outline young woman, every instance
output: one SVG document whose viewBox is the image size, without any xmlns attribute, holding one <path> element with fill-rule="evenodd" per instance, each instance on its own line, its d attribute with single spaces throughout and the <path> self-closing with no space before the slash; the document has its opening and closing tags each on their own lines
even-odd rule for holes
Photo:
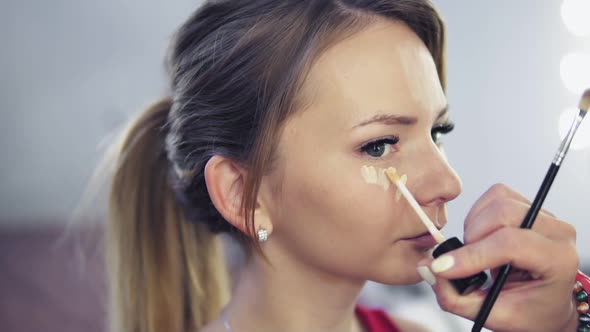
<svg viewBox="0 0 590 332">
<path fill-rule="evenodd" d="M 368 183 L 361 173 L 362 166 L 393 167 L 407 176 L 407 186 L 425 211 L 442 228 L 446 223 L 445 204 L 461 193 L 461 182 L 439 149 L 439 137 L 452 129 L 445 95 L 444 24 L 428 0 L 228 0 L 207 2 L 178 29 L 167 63 L 172 95 L 151 107 L 132 124 L 122 144 L 112 186 L 108 238 L 112 293 L 111 316 L 113 331 L 292 332 L 420 331 L 437 329 L 425 320 L 417 324 L 355 305 L 356 297 L 367 280 L 400 285 L 429 280 L 443 309 L 473 320 L 483 299 L 482 291 L 460 297 L 447 281 L 510 262 L 525 273 L 516 273 L 500 296 L 485 326 L 496 331 L 576 331 L 577 314 L 571 292 L 578 265 L 573 227 L 542 211 L 532 231 L 517 228 L 527 209 L 527 200 L 506 186 L 495 185 L 476 202 L 465 221 L 465 247 L 432 263 L 428 253 L 435 243 L 406 201 L 399 198 L 395 188 Z M 242 244 L 248 258 L 230 293 L 218 236 L 224 232 Z M 545 259 L 560 251 L 560 261 Z"/>
</svg>

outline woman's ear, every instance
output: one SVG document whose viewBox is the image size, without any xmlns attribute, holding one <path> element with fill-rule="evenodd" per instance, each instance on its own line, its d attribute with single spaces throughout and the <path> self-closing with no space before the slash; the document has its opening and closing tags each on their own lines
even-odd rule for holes
<svg viewBox="0 0 590 332">
<path fill-rule="evenodd" d="M 241 207 L 244 196 L 244 192 L 247 172 L 242 167 L 232 160 L 222 156 L 216 155 L 209 159 L 205 167 L 205 179 L 209 195 L 215 207 L 226 220 L 245 234 L 250 236 L 250 232 L 246 224 L 246 218 Z M 255 227 L 257 231 L 263 228 L 270 234 L 272 230 L 272 224 L 266 208 L 259 202 L 257 202 L 254 217 Z"/>
</svg>

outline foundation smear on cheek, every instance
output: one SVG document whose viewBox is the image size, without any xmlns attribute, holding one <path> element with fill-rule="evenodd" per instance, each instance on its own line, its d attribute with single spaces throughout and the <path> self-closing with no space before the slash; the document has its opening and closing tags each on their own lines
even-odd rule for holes
<svg viewBox="0 0 590 332">
<path fill-rule="evenodd" d="M 363 165 L 361 168 L 361 174 L 365 182 L 369 184 L 373 184 L 381 186 L 384 190 L 388 190 L 391 182 L 385 173 L 386 169 L 384 168 Z M 407 175 L 405 174 L 400 177 L 400 181 L 405 184 L 407 181 Z M 396 194 L 396 199 L 400 200 L 401 194 L 399 191 Z"/>
</svg>

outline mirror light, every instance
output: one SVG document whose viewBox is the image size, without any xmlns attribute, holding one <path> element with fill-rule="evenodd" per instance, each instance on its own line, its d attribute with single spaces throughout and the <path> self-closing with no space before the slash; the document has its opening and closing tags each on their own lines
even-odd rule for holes
<svg viewBox="0 0 590 332">
<path fill-rule="evenodd" d="M 579 95 L 589 87 L 590 87 L 590 53 L 574 52 L 566 55 L 562 58 L 560 66 L 560 72 L 562 80 L 568 90 L 577 95 Z M 589 4 L 590 0 L 587 0 Z"/>
<path fill-rule="evenodd" d="M 590 21 L 589 17 L 590 11 L 590 0 L 563 0 L 561 8 L 561 15 L 564 23 L 569 31 L 574 35 L 582 37 L 590 34 Z"/>
</svg>

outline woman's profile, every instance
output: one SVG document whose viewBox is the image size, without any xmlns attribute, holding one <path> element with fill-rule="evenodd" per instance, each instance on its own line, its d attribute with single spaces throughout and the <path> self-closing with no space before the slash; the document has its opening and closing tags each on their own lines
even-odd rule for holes
<svg viewBox="0 0 590 332">
<path fill-rule="evenodd" d="M 170 83 L 170 96 L 150 107 L 131 124 L 121 144 L 111 190 L 108 229 L 108 257 L 111 287 L 110 319 L 113 331 L 291 332 L 424 331 L 437 329 L 427 321 L 412 322 L 356 305 L 357 296 L 367 280 L 396 285 L 410 285 L 428 278 L 443 309 L 473 320 L 484 295 L 480 290 L 463 297 L 455 293 L 447 280 L 509 263 L 529 272 L 508 283 L 486 325 L 496 331 L 575 331 L 577 316 L 571 290 L 577 269 L 574 228 L 547 212 L 541 213 L 533 231 L 517 230 L 528 200 L 506 186 L 496 185 L 480 197 L 465 220 L 465 248 L 450 258 L 431 266 L 430 250 L 435 243 L 406 201 L 400 198 L 394 186 L 376 184 L 362 176 L 364 167 L 385 168 L 393 166 L 405 177 L 407 186 L 425 212 L 441 229 L 447 224 L 445 205 L 461 193 L 461 181 L 440 150 L 441 137 L 453 128 L 445 94 L 445 28 L 440 15 L 428 0 L 228 0 L 205 2 L 176 32 L 166 62 Z M 228 276 L 218 234 L 227 234 L 244 249 L 247 259 L 239 273 Z M 564 253 L 560 262 L 541 259 L 557 251 Z"/>
</svg>

